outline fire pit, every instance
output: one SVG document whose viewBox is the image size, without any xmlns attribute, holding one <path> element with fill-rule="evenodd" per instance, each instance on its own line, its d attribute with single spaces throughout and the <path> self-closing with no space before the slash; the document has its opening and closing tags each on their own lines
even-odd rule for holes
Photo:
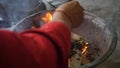
<svg viewBox="0 0 120 68">
<path fill-rule="evenodd" d="M 90 13 L 85 11 L 84 14 L 84 20 L 83 22 L 79 27 L 72 30 L 73 33 L 86 39 L 85 41 L 89 42 L 84 44 L 88 44 L 87 45 L 89 46 L 87 47 L 82 46 L 85 48 L 81 51 L 84 55 L 85 54 L 87 49 L 92 48 L 91 50 L 97 54 L 97 58 L 95 58 L 91 59 L 89 63 L 86 62 L 82 65 L 78 66 L 78 68 L 89 68 L 94 67 L 99 64 L 103 62 L 105 60 L 111 55 L 114 50 L 116 46 L 117 41 L 117 37 L 115 29 L 109 24 L 105 23 L 105 21 L 98 17 L 93 14 Z M 29 16 L 20 21 L 14 28 L 13 31 L 18 32 L 24 31 L 25 30 L 30 29 L 35 27 L 36 28 L 41 26 L 47 22 L 49 20 L 51 20 L 51 18 L 50 18 L 53 11 L 52 10 L 50 11 L 42 11 Z M 49 19 L 44 18 L 46 17 L 45 16 L 49 17 Z M 90 42 L 91 45 L 88 45 Z M 88 58 L 92 58 L 90 57 L 88 56 Z M 78 60 L 82 60 L 80 59 L 82 58 L 78 59 Z M 84 56 L 83 57 L 84 59 Z"/>
</svg>

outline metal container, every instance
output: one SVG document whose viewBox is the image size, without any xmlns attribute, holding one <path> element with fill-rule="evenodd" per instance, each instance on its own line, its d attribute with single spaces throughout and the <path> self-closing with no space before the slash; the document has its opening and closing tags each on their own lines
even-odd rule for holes
<svg viewBox="0 0 120 68">
<path fill-rule="evenodd" d="M 6 11 L 8 17 L 10 21 L 9 23 L 13 25 L 14 25 L 19 21 L 24 18 L 27 17 L 27 16 L 40 11 L 42 10 L 46 10 L 46 6 L 44 4 L 41 0 L 0 0 L 1 5 L 2 4 Z"/>
<path fill-rule="evenodd" d="M 47 11 L 48 10 L 52 8 L 56 8 L 62 4 L 66 3 L 67 2 L 72 0 L 41 0 L 46 6 Z"/>
<path fill-rule="evenodd" d="M 0 28 L 6 28 L 11 27 L 11 24 L 6 11 L 5 7 L 0 3 Z"/>
<path fill-rule="evenodd" d="M 71 31 L 79 35 L 84 37 L 89 40 L 100 49 L 100 56 L 94 61 L 90 63 L 83 65 L 82 68 L 92 68 L 106 60 L 112 53 L 114 50 L 116 46 L 117 40 L 117 36 L 116 31 L 113 26 L 107 23 L 104 23 L 106 22 L 102 19 L 91 13 L 85 11 L 84 14 L 84 20 L 82 24 L 77 28 L 76 28 Z M 27 29 L 30 29 L 33 25 L 38 27 L 42 25 L 43 24 L 40 19 L 41 16 L 46 12 L 48 11 L 41 11 L 43 12 L 39 12 L 29 16 L 20 21 L 13 29 L 12 27 L 13 31 L 19 32 L 23 31 Z"/>
<path fill-rule="evenodd" d="M 117 35 L 116 31 L 112 25 L 107 23 L 102 19 L 91 13 L 85 11 L 84 14 L 85 14 L 84 17 L 84 21 L 79 27 L 72 30 L 72 32 L 77 33 L 77 34 L 86 38 L 89 40 L 100 49 L 100 56 L 94 61 L 88 64 L 83 65 L 82 68 L 92 68 L 106 60 L 112 53 L 114 50 L 116 46 L 117 42 Z"/>
</svg>

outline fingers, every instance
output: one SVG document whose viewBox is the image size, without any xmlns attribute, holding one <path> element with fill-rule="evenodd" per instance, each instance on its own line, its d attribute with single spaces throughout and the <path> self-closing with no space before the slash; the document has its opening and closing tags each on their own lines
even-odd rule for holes
<svg viewBox="0 0 120 68">
<path fill-rule="evenodd" d="M 78 1 L 72 1 L 68 2 L 62 5 L 55 10 L 60 10 L 66 13 L 66 16 L 67 14 L 70 18 L 72 22 L 75 22 L 71 24 L 73 25 L 72 26 L 73 28 L 78 26 L 82 23 L 83 19 L 83 14 L 84 16 L 83 11 L 84 9 L 81 7 Z"/>
</svg>

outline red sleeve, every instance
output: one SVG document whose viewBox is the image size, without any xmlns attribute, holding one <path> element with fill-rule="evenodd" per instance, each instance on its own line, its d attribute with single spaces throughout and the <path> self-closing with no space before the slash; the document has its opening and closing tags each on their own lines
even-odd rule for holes
<svg viewBox="0 0 120 68">
<path fill-rule="evenodd" d="M 24 32 L 19 34 L 7 31 L 0 31 L 0 68 L 67 68 L 67 61 L 69 56 L 70 48 L 70 40 L 71 42 L 70 36 L 70 32 L 67 27 L 63 23 L 55 22 L 54 23 L 50 23 L 45 25 L 39 29 L 36 29 Z"/>
</svg>

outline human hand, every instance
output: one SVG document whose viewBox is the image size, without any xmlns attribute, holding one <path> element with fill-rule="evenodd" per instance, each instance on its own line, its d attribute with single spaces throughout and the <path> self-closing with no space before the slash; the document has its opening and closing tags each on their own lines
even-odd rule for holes
<svg viewBox="0 0 120 68">
<path fill-rule="evenodd" d="M 83 15 L 83 11 L 84 9 L 80 6 L 78 1 L 71 1 L 69 2 L 64 4 L 57 8 L 54 15 L 53 16 L 53 21 L 55 17 L 56 20 L 57 18 L 57 17 L 60 19 L 66 20 L 64 21 L 68 23 L 66 24 L 70 23 L 69 24 L 71 23 L 71 27 L 73 28 L 78 26 L 82 23 L 84 14 Z M 58 16 L 59 16 L 60 16 L 59 18 Z M 56 15 L 55 16 L 55 14 L 56 14 Z"/>
</svg>

